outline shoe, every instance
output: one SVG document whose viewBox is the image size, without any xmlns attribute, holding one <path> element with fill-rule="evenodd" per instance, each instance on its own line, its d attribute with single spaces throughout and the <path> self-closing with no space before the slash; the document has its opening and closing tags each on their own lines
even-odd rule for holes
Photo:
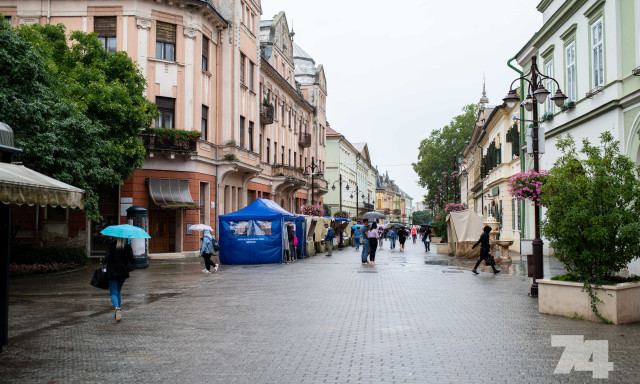
<svg viewBox="0 0 640 384">
<path fill-rule="evenodd" d="M 211 271 L 209 270 L 204 269 L 206 270 L 202 271 L 206 274 L 211 274 Z"/>
<path fill-rule="evenodd" d="M 479 274 L 476 269 L 473 269 L 472 272 L 477 275 L 478 274 Z"/>
<path fill-rule="evenodd" d="M 218 271 L 219 266 L 217 263 L 214 267 L 214 273 Z"/>
<path fill-rule="evenodd" d="M 121 308 L 116 308 L 115 311 L 115 320 L 118 322 L 120 322 L 122 318 L 121 315 Z"/>
<path fill-rule="evenodd" d="M 495 269 L 494 274 L 497 274 L 501 272 L 501 270 L 496 270 Z"/>
</svg>

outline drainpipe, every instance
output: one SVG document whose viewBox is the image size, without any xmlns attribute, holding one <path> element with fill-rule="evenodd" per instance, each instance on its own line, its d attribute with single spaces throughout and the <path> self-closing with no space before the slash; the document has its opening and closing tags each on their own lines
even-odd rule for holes
<svg viewBox="0 0 640 384">
<path fill-rule="evenodd" d="M 524 119 L 525 115 L 525 111 L 522 103 L 524 100 L 524 82 L 521 78 L 520 83 L 520 148 L 521 170 L 524 171 L 525 167 L 524 150 L 522 149 L 526 141 L 525 131 L 525 123 Z M 521 219 L 521 238 L 524 238 L 525 218 L 525 212 L 524 201 L 520 201 Z M 515 55 L 514 57 L 508 60 L 507 65 L 519 74 L 520 78 L 524 75 L 523 71 L 513 66 L 511 62 L 516 59 Z"/>
</svg>

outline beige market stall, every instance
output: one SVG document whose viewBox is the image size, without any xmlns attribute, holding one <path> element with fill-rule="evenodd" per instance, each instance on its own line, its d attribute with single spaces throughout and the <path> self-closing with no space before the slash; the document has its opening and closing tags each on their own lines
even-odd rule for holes
<svg viewBox="0 0 640 384">
<path fill-rule="evenodd" d="M 446 219 L 448 236 L 452 251 L 455 257 L 462 258 L 474 258 L 479 256 L 480 250 L 480 246 L 475 249 L 471 248 L 477 241 L 482 233 L 483 225 L 483 218 L 470 210 L 461 211 L 453 212 L 448 214 Z"/>
</svg>

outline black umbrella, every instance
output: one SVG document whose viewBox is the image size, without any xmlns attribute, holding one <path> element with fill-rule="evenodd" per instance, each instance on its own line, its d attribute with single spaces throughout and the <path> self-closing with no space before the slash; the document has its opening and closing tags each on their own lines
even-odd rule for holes
<svg viewBox="0 0 640 384">
<path fill-rule="evenodd" d="M 388 226 L 398 228 L 403 228 L 404 226 L 403 224 L 397 223 L 392 223 L 388 224 Z"/>
<path fill-rule="evenodd" d="M 362 218 L 373 219 L 386 219 L 386 216 L 378 212 L 372 211 L 373 212 L 368 212 L 362 215 Z"/>
</svg>

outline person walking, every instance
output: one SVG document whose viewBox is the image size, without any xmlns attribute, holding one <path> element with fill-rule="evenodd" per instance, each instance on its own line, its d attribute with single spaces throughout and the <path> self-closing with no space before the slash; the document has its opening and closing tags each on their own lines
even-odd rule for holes
<svg viewBox="0 0 640 384">
<path fill-rule="evenodd" d="M 378 238 L 380 235 L 377 229 L 377 223 L 373 221 L 371 228 L 368 232 L 368 236 L 370 249 L 369 264 L 371 265 L 375 265 L 375 256 L 378 244 Z"/>
<path fill-rule="evenodd" d="M 210 267 L 213 266 L 214 268 L 214 272 L 217 272 L 218 266 L 215 262 L 211 261 L 211 257 L 215 254 L 219 248 L 219 246 L 215 239 L 211 234 L 209 230 L 204 230 L 203 241 L 201 249 L 201 255 L 204 259 L 205 263 L 205 268 L 201 271 L 206 274 L 211 273 Z"/>
<path fill-rule="evenodd" d="M 358 251 L 360 247 L 360 240 L 361 232 L 360 228 L 352 228 L 352 231 L 354 235 L 355 243 L 355 247 L 356 251 Z"/>
<path fill-rule="evenodd" d="M 392 227 L 390 230 L 389 234 L 390 244 L 390 249 L 393 250 L 395 249 L 396 242 L 397 236 L 396 229 Z"/>
<path fill-rule="evenodd" d="M 378 248 L 382 249 L 383 247 L 383 241 L 386 235 L 386 229 L 382 229 L 382 228 L 378 231 L 379 233 L 378 239 L 379 241 Z"/>
<path fill-rule="evenodd" d="M 477 268 L 483 260 L 487 260 L 489 255 L 490 247 L 490 241 L 489 234 L 492 229 L 490 226 L 485 226 L 479 240 L 471 247 L 474 249 L 479 245 L 481 246 L 480 256 L 472 271 L 475 274 L 480 274 L 477 272 Z M 496 269 L 494 263 L 490 263 L 494 274 L 500 273 L 502 271 Z"/>
<path fill-rule="evenodd" d="M 288 225 L 287 228 L 287 234 L 288 244 L 289 246 L 287 250 L 287 262 L 294 262 L 296 258 L 296 251 L 294 242 L 295 242 L 295 235 L 293 231 L 292 225 Z"/>
<path fill-rule="evenodd" d="M 417 234 L 417 229 L 414 225 L 411 230 L 411 234 L 413 239 L 413 244 L 417 243 L 416 242 Z"/>
<path fill-rule="evenodd" d="M 121 309 L 122 299 L 121 294 L 123 285 L 126 279 L 130 277 L 129 272 L 135 262 L 131 245 L 128 243 L 128 239 L 122 238 L 118 238 L 110 243 L 105 258 L 107 269 L 107 276 L 109 284 L 110 298 L 115 310 L 114 316 L 116 321 L 120 322 L 122 318 L 121 313 Z"/>
<path fill-rule="evenodd" d="M 404 250 L 404 246 L 407 236 L 407 231 L 403 228 L 399 228 L 398 231 L 398 239 L 400 246 L 400 251 L 403 252 Z"/>
<path fill-rule="evenodd" d="M 363 264 L 367 263 L 367 258 L 369 253 L 370 247 L 368 239 L 368 234 L 369 228 L 368 223 L 368 219 L 364 219 L 363 222 L 363 226 L 361 229 L 361 234 L 360 232 L 362 245 L 361 260 Z"/>
<path fill-rule="evenodd" d="M 422 233 L 422 240 L 424 244 L 425 248 L 425 252 L 430 252 L 430 245 L 431 231 L 429 227 L 427 227 Z"/>
<path fill-rule="evenodd" d="M 327 224 L 325 224 L 325 228 L 327 228 L 327 234 L 325 238 L 325 244 L 327 249 L 327 253 L 326 256 L 332 256 L 332 252 L 333 240 L 335 236 L 335 233 L 331 227 Z"/>
</svg>

